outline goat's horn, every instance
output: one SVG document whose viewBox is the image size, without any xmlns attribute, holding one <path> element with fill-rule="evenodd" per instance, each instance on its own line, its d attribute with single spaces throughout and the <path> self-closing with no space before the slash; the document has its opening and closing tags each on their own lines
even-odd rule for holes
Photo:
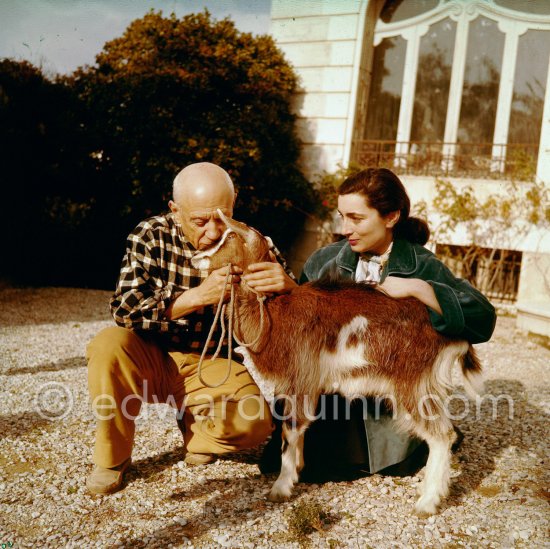
<svg viewBox="0 0 550 549">
<path fill-rule="evenodd" d="M 251 238 L 253 238 L 254 233 L 246 224 L 239 222 L 224 215 L 220 209 L 217 209 L 218 214 L 227 227 L 236 233 L 244 238 L 246 242 L 249 242 Z"/>
</svg>

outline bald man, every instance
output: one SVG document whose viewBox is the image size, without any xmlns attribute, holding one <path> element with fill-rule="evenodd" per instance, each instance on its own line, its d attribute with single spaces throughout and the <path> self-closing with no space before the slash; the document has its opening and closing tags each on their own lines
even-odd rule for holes
<svg viewBox="0 0 550 549">
<path fill-rule="evenodd" d="M 196 253 L 217 243 L 225 231 L 225 226 L 217 213 L 217 209 L 232 218 L 235 199 L 234 186 L 227 172 L 215 164 L 199 163 L 185 167 L 175 178 L 169 214 L 156 216 L 141 222 L 129 236 L 116 291 L 110 302 L 111 310 L 117 326 L 106 328 L 93 339 L 87 348 L 89 392 L 97 422 L 96 438 L 93 459 L 95 465 L 85 484 L 92 493 L 110 494 L 122 488 L 124 474 L 130 465 L 135 431 L 134 420 L 139 414 L 142 402 L 167 403 L 177 409 L 186 451 L 185 461 L 189 465 L 207 464 L 217 455 L 255 446 L 265 440 L 272 430 L 271 414 L 258 388 L 242 364 L 232 361 L 230 377 L 222 386 L 213 388 L 203 385 L 198 376 L 198 362 L 214 317 L 213 305 L 217 304 L 223 291 L 228 299 L 232 283 L 238 282 L 241 274 L 257 291 L 281 293 L 290 291 L 297 284 L 277 250 L 272 249 L 277 262 L 256 263 L 244 274 L 233 268 L 232 277 L 227 282 L 227 266 L 209 273 L 192 267 L 191 260 Z M 210 385 L 217 385 L 227 374 L 227 346 L 215 361 L 205 360 L 202 366 L 202 378 Z M 220 334 L 215 331 L 207 356 L 213 354 L 218 345 Z"/>
</svg>

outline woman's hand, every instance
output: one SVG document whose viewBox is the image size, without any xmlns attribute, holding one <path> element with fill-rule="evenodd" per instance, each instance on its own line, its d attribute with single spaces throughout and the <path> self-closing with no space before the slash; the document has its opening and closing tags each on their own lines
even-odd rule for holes
<svg viewBox="0 0 550 549">
<path fill-rule="evenodd" d="M 389 296 L 398 299 L 409 297 L 413 297 L 419 300 L 439 314 L 443 314 L 432 286 L 427 282 L 421 279 L 415 278 L 404 278 L 392 276 L 388 276 L 382 284 L 376 286 L 376 289 Z"/>
<path fill-rule="evenodd" d="M 398 299 L 409 297 L 413 297 L 413 294 L 416 283 L 419 279 L 410 279 L 391 276 L 387 276 L 383 283 L 375 286 L 381 292 L 391 297 Z"/>
</svg>

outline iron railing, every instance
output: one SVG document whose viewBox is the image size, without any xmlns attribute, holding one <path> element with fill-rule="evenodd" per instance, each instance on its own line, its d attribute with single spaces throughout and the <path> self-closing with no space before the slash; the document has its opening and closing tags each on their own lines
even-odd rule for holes
<svg viewBox="0 0 550 549">
<path fill-rule="evenodd" d="M 354 143 L 354 161 L 362 167 L 387 167 L 401 174 L 464 177 L 499 179 L 505 178 L 520 181 L 530 181 L 534 179 L 539 145 L 529 144 L 456 143 L 428 142 L 405 142 L 382 140 L 365 140 Z"/>
<path fill-rule="evenodd" d="M 490 299 L 500 302 L 509 303 L 515 302 L 517 298 L 522 258 L 521 251 L 485 248 L 474 246 L 462 246 L 439 244 L 435 247 L 437 255 L 456 275 L 466 279 Z"/>
</svg>

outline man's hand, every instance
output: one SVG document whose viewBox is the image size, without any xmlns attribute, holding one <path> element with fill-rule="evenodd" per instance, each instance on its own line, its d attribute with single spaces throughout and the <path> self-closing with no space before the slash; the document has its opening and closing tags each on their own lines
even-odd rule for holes
<svg viewBox="0 0 550 549">
<path fill-rule="evenodd" d="M 277 262 L 262 262 L 249 265 L 246 274 L 241 277 L 247 282 L 250 287 L 259 292 L 266 293 L 287 293 L 297 286 L 297 283 L 288 276 L 281 264 Z"/>
<path fill-rule="evenodd" d="M 229 300 L 231 289 L 231 284 L 239 284 L 242 271 L 238 266 L 231 266 L 232 274 L 226 282 L 229 266 L 225 266 L 211 272 L 207 278 L 202 282 L 198 288 L 200 297 L 200 302 L 203 306 L 206 305 L 216 304 L 219 302 L 221 294 L 225 287 L 224 301 Z"/>
<path fill-rule="evenodd" d="M 232 267 L 232 274 L 227 283 L 226 281 L 229 265 L 213 271 L 199 286 L 185 291 L 176 298 L 167 308 L 164 315 L 165 319 L 176 319 L 187 315 L 207 305 L 218 304 L 222 291 L 224 291 L 224 301 L 229 299 L 232 284 L 237 284 L 240 280 L 241 269 L 235 266 Z"/>
</svg>

